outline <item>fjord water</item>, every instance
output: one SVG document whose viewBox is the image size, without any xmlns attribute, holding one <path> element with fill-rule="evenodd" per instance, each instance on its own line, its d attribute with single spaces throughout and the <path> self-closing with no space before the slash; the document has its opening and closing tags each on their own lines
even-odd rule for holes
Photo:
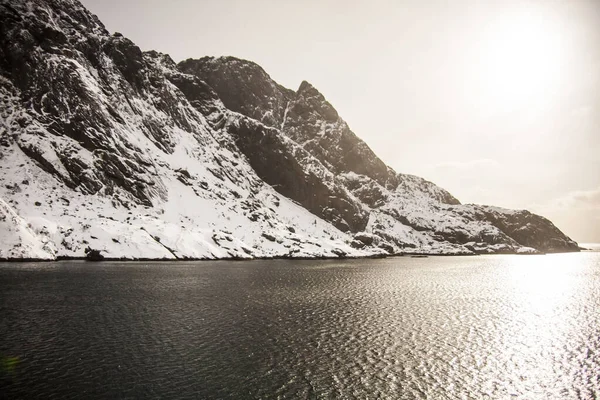
<svg viewBox="0 0 600 400">
<path fill-rule="evenodd" d="M 393 258 L 379 260 L 138 263 L 93 263 L 77 262 L 0 264 L 0 397 L 15 398 L 353 398 L 456 399 L 594 399 L 600 397 L 600 252 L 538 256 L 509 256 Z"/>
</svg>

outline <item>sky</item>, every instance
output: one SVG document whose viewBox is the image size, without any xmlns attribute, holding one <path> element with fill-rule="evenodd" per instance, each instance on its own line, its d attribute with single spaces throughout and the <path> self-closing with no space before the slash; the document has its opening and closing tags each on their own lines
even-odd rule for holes
<svg viewBox="0 0 600 400">
<path fill-rule="evenodd" d="M 206 56 L 230 55 L 258 62 L 278 83 L 295 90 L 303 79 L 309 81 L 328 99 L 347 123 L 385 162 L 399 172 L 415 174 L 444 187 L 464 203 L 479 203 L 534 211 L 551 219 L 558 227 L 578 242 L 600 242 L 600 0 L 453 0 L 360 0 L 222 0 L 218 1 L 178 0 L 81 0 L 84 5 L 101 19 L 109 31 L 122 33 L 143 49 L 168 53 L 175 61 Z"/>
</svg>

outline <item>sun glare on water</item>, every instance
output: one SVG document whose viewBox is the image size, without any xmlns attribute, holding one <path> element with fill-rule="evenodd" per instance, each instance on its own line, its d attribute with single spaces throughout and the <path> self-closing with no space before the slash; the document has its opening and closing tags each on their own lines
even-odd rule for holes
<svg viewBox="0 0 600 400">
<path fill-rule="evenodd" d="M 578 276 L 585 266 L 578 254 L 554 254 L 556 255 L 524 256 L 514 258 L 509 268 L 510 284 L 512 291 L 513 311 L 503 323 L 500 336 L 505 348 L 504 353 L 509 355 L 507 366 L 508 375 L 527 387 L 528 398 L 561 398 L 560 394 L 551 390 L 551 384 L 560 379 L 562 387 L 569 387 L 575 379 L 570 368 L 570 358 L 578 356 L 576 351 L 564 345 L 580 339 L 580 332 L 572 328 L 577 325 L 572 322 L 577 316 L 577 293 L 579 283 Z"/>
<path fill-rule="evenodd" d="M 522 304 L 526 305 L 530 311 L 539 314 L 547 314 L 551 312 L 571 295 L 573 290 L 573 269 L 580 268 L 571 254 L 550 254 L 546 255 L 516 258 L 511 269 L 512 282 L 517 296 L 522 298 Z"/>
</svg>

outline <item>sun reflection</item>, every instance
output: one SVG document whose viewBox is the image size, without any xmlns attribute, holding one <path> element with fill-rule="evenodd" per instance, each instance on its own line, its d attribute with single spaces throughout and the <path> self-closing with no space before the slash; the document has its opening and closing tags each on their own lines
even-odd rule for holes
<svg viewBox="0 0 600 400">
<path fill-rule="evenodd" d="M 572 271 L 573 265 L 571 260 L 560 254 L 548 255 L 522 257 L 517 257 L 510 267 L 510 273 L 516 296 L 523 301 L 522 305 L 527 307 L 532 312 L 548 314 L 567 299 L 573 290 L 574 279 Z"/>
<path fill-rule="evenodd" d="M 564 346 L 572 340 L 573 303 L 576 296 L 577 286 L 577 274 L 573 270 L 582 267 L 577 261 L 577 255 L 557 254 L 558 255 L 522 256 L 511 258 L 508 267 L 508 283 L 511 287 L 508 292 L 509 311 L 499 326 L 499 335 L 502 339 L 503 354 L 499 356 L 510 380 L 507 386 L 516 385 L 523 386 L 531 396 L 529 398 L 554 398 L 559 394 L 549 391 L 557 380 L 568 379 L 568 375 L 561 371 L 565 368 L 564 362 L 569 350 Z M 570 384 L 565 382 L 566 388 Z"/>
</svg>

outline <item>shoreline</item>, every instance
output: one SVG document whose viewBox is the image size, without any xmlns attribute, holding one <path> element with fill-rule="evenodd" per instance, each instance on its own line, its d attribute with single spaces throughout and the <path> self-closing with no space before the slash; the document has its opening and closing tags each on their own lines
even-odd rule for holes
<svg viewBox="0 0 600 400">
<path fill-rule="evenodd" d="M 240 257 L 218 258 L 147 258 L 107 257 L 100 259 L 91 259 L 87 257 L 82 257 L 60 256 L 55 259 L 23 258 L 0 258 L 0 263 L 22 263 L 37 262 L 54 263 L 62 261 L 84 261 L 92 263 L 111 262 L 172 262 L 237 261 L 290 260 L 346 260 L 369 259 L 377 259 L 403 257 L 412 258 L 445 257 L 457 257 L 461 256 L 472 257 L 490 255 L 515 255 L 522 256 L 575 253 L 586 252 L 594 252 L 594 249 L 580 248 L 577 250 L 550 252 L 528 253 L 505 252 L 491 253 L 477 253 L 465 254 L 414 252 L 410 252 L 391 254 L 377 254 L 366 256 L 342 256 L 336 257 L 320 256 L 308 257 L 310 256 L 299 257 L 281 256 L 244 258 Z"/>
</svg>

